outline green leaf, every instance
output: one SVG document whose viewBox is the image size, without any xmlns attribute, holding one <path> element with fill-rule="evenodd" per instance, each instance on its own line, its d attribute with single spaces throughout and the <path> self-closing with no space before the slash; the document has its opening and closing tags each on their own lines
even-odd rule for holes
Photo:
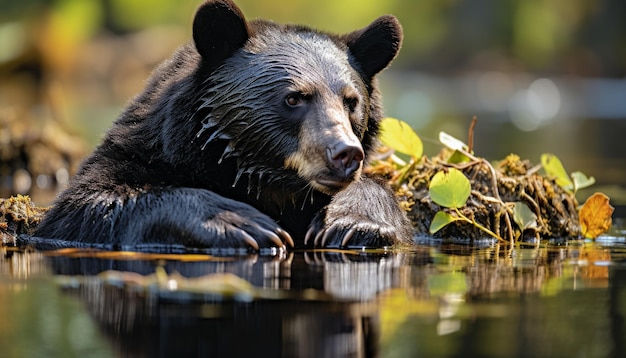
<svg viewBox="0 0 626 358">
<path fill-rule="evenodd" d="M 574 186 L 560 160 L 555 155 L 551 154 L 541 154 L 541 160 L 542 166 L 549 177 L 553 177 L 556 181 L 557 185 L 564 189 L 569 191 L 573 190 Z"/>
<path fill-rule="evenodd" d="M 429 187 L 429 193 L 432 200 L 439 205 L 448 208 L 459 208 L 464 206 L 470 195 L 471 190 L 471 186 L 470 182 L 461 171 L 451 167 L 448 171 L 449 172 L 441 171 L 435 174 L 432 178 Z"/>
<path fill-rule="evenodd" d="M 573 182 L 573 189 L 575 193 L 577 190 L 585 188 L 590 186 L 594 184 L 595 182 L 595 178 L 593 177 L 587 177 L 584 173 L 577 171 L 570 174 Z"/>
<path fill-rule="evenodd" d="M 467 151 L 469 146 L 462 141 L 440 130 L 439 135 L 439 141 L 443 144 L 450 149 L 455 150 L 463 150 Z"/>
<path fill-rule="evenodd" d="M 431 234 L 433 234 L 440 230 L 447 225 L 453 222 L 458 219 L 445 212 L 441 211 L 440 211 L 435 214 L 435 215 L 431 223 L 429 230 Z"/>
<path fill-rule="evenodd" d="M 468 162 L 470 161 L 470 158 L 461 152 L 457 150 L 456 149 L 448 159 L 447 162 L 449 163 L 456 164 Z"/>
<path fill-rule="evenodd" d="M 533 228 L 537 228 L 538 224 L 537 223 L 537 217 L 535 213 L 524 203 L 520 202 L 515 202 L 513 211 L 514 215 L 514 220 L 517 225 L 523 230 Z"/>
<path fill-rule="evenodd" d="M 386 118 L 381 122 L 379 138 L 383 144 L 401 153 L 403 153 L 417 159 L 422 157 L 423 151 L 423 144 L 420 138 L 406 122 L 393 118 Z"/>
</svg>

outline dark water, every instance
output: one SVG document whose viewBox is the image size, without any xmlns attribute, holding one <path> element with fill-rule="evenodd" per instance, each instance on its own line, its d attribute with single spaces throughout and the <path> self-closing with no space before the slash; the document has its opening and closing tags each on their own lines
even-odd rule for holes
<svg viewBox="0 0 626 358">
<path fill-rule="evenodd" d="M 4 257 L 0 263 L 0 357 L 107 357 L 118 356 L 145 357 L 196 356 L 227 357 L 240 356 L 295 357 L 626 357 L 626 231 L 618 229 L 594 242 L 543 243 L 540 247 L 516 247 L 512 249 L 487 244 L 477 247 L 424 242 L 411 252 L 354 251 L 298 252 L 281 255 L 232 258 L 200 256 L 154 257 L 67 252 L 53 255 L 3 248 Z M 244 280 L 226 289 L 207 283 L 217 273 L 232 273 Z M 175 273 L 201 282 L 193 289 L 177 287 Z M 160 271 L 161 281 L 145 284 L 146 277 Z M 142 275 L 111 276 L 107 271 L 135 272 Z"/>
</svg>

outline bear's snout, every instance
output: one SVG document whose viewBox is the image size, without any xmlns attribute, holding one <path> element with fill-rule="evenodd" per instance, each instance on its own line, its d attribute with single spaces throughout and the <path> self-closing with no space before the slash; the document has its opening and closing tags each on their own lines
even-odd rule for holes
<svg viewBox="0 0 626 358">
<path fill-rule="evenodd" d="M 342 141 L 334 144 L 334 145 L 327 148 L 327 158 L 330 165 L 346 178 L 350 177 L 355 172 L 359 169 L 364 158 L 364 152 L 360 144 L 352 144 Z"/>
</svg>

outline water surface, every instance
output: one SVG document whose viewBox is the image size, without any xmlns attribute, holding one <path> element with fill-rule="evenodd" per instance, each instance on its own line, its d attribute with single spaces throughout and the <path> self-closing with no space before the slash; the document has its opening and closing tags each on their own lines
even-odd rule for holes
<svg viewBox="0 0 626 358">
<path fill-rule="evenodd" d="M 69 251 L 42 253 L 4 248 L 0 274 L 0 357 L 71 356 L 109 357 L 200 356 L 345 357 L 469 357 L 626 357 L 626 231 L 618 229 L 596 241 L 545 242 L 538 246 L 459 245 L 424 242 L 410 252 L 374 251 L 300 251 L 272 256 L 220 257 L 202 256 L 153 256 Z"/>
</svg>

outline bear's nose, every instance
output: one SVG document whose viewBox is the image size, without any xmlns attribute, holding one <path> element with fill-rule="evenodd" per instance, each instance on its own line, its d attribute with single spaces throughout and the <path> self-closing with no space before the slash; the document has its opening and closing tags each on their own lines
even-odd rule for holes
<svg viewBox="0 0 626 358">
<path fill-rule="evenodd" d="M 364 152 L 361 146 L 354 145 L 344 142 L 340 142 L 332 146 L 327 148 L 327 154 L 329 162 L 333 167 L 341 172 L 346 177 L 348 177 L 361 167 L 360 165 L 364 158 Z"/>
</svg>

